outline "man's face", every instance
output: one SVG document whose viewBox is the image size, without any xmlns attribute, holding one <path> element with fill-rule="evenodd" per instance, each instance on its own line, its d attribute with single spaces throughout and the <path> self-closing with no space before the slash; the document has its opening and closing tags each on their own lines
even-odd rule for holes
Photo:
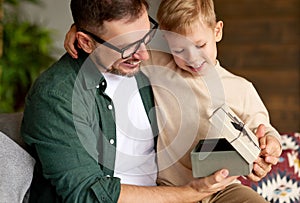
<svg viewBox="0 0 300 203">
<path fill-rule="evenodd" d="M 192 25 L 192 31 L 185 35 L 185 36 L 170 32 L 165 33 L 164 35 L 167 41 L 171 52 L 177 65 L 182 69 L 191 73 L 194 75 L 202 74 L 206 68 L 214 66 L 216 63 L 217 51 L 216 42 L 220 41 L 222 36 L 222 22 L 218 22 L 215 29 L 210 28 L 199 20 Z"/>
<path fill-rule="evenodd" d="M 129 19 L 116 20 L 112 21 L 105 21 L 103 26 L 105 31 L 100 37 L 114 46 L 121 49 L 141 39 L 149 32 L 150 28 L 150 23 L 148 17 L 147 11 L 145 10 L 142 15 L 134 21 L 130 22 L 126 21 Z M 142 43 L 136 52 L 136 53 L 129 57 L 123 60 L 120 53 L 108 47 L 101 44 L 97 44 L 98 47 L 95 53 L 97 57 L 101 62 L 101 64 L 107 68 L 107 71 L 116 74 L 131 77 L 140 70 L 140 64 L 143 60 L 147 60 L 149 57 L 145 44 Z"/>
</svg>

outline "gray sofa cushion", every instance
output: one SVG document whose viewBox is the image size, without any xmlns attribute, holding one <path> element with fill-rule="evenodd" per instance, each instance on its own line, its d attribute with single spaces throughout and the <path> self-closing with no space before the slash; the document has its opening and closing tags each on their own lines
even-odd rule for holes
<svg viewBox="0 0 300 203">
<path fill-rule="evenodd" d="M 7 135 L 8 136 L 17 143 L 23 148 L 26 149 L 26 148 L 25 144 L 20 135 L 20 128 L 23 116 L 23 113 L 21 112 L 17 112 L 19 113 L 4 113 L 0 114 L 0 131 Z"/>
<path fill-rule="evenodd" d="M 7 136 L 0 131 L 0 161 L 1 165 L 0 172 L 0 202 L 11 202 L 22 203 L 29 188 L 33 177 L 33 173 L 35 161 L 27 152 Z"/>
<path fill-rule="evenodd" d="M 29 196 L 29 188 L 33 177 L 33 173 L 35 161 L 25 150 L 26 146 L 20 135 L 20 129 L 23 113 L 13 113 L 11 114 L 0 114 L 0 161 L 1 165 L 0 170 L 0 202 L 6 202 L 27 203 Z"/>
</svg>

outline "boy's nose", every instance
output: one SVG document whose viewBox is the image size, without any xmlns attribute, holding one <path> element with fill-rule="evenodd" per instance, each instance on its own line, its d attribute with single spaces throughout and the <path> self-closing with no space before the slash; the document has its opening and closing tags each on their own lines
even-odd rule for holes
<svg viewBox="0 0 300 203">
<path fill-rule="evenodd" d="M 202 60 L 208 58 L 206 57 L 204 52 L 200 50 L 195 49 L 197 48 L 191 47 L 193 48 L 189 48 L 186 52 L 186 55 L 184 56 L 186 61 L 189 65 L 194 66 L 194 67 L 197 66 L 201 65 L 201 61 L 204 61 Z"/>
<path fill-rule="evenodd" d="M 200 61 L 199 60 L 195 60 L 193 61 L 189 61 L 188 64 L 193 67 L 196 68 L 196 67 L 200 67 L 201 65 Z"/>
<path fill-rule="evenodd" d="M 186 50 L 186 54 L 185 58 L 187 62 L 191 62 L 196 61 L 197 58 L 199 54 L 199 52 L 192 47 L 190 47 L 190 48 Z"/>
</svg>

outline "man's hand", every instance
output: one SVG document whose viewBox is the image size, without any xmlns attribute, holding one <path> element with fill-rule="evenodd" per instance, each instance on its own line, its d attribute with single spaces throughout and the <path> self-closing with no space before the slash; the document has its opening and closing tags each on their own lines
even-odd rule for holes
<svg viewBox="0 0 300 203">
<path fill-rule="evenodd" d="M 223 169 L 218 171 L 212 175 L 204 178 L 198 178 L 194 179 L 187 184 L 183 186 L 171 186 L 145 187 L 129 185 L 121 184 L 121 191 L 118 202 L 122 203 L 125 202 L 143 202 L 147 203 L 158 202 L 156 203 L 165 202 L 179 203 L 186 202 L 198 202 L 202 200 L 208 196 L 217 192 L 223 189 L 234 181 L 238 176 L 233 176 L 229 177 L 229 170 Z"/>
<path fill-rule="evenodd" d="M 225 169 L 223 169 L 218 171 L 212 175 L 204 178 L 196 179 L 190 182 L 188 185 L 198 192 L 202 194 L 210 195 L 224 189 L 224 188 L 230 184 L 236 179 L 239 177 L 237 176 L 227 176 L 229 175 L 229 171 Z"/>
<path fill-rule="evenodd" d="M 69 54 L 74 58 L 78 58 L 78 54 L 76 49 L 75 47 L 76 35 L 77 29 L 75 25 L 73 24 L 70 28 L 70 29 L 65 36 L 64 45 L 64 47 Z"/>
<path fill-rule="evenodd" d="M 274 136 L 269 135 L 265 135 L 265 126 L 261 124 L 257 129 L 256 135 L 259 140 L 259 142 L 261 150 L 260 156 L 258 158 L 254 163 L 253 169 L 252 173 L 248 175 L 248 178 L 254 181 L 259 181 L 264 177 L 271 171 L 272 167 L 272 165 L 276 165 L 282 152 L 282 148 L 280 143 L 279 142 Z"/>
</svg>

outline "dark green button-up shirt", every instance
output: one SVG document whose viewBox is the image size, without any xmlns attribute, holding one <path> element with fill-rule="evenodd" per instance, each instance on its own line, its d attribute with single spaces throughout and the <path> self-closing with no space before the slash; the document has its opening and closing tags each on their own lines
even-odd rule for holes
<svg viewBox="0 0 300 203">
<path fill-rule="evenodd" d="M 106 88 L 106 82 L 103 76 L 92 61 L 86 54 L 80 53 L 79 60 L 74 60 L 67 54 L 41 75 L 31 89 L 27 97 L 21 133 L 25 141 L 30 147 L 33 155 L 37 161 L 33 182 L 31 187 L 30 202 L 117 202 L 120 191 L 120 178 L 113 177 L 116 151 L 116 130 L 113 101 L 104 92 Z M 151 124 L 155 141 L 158 130 L 157 126 L 152 89 L 146 76 L 140 72 L 135 76 L 144 106 Z"/>
</svg>

